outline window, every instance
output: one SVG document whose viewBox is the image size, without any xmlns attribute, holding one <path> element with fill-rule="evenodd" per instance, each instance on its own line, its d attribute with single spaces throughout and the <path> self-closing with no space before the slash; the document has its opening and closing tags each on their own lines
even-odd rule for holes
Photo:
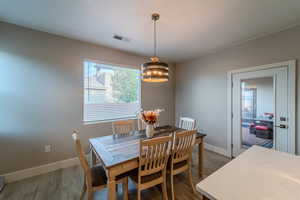
<svg viewBox="0 0 300 200">
<path fill-rule="evenodd" d="M 242 94 L 242 117 L 245 119 L 253 119 L 257 117 L 257 89 L 255 88 L 249 88 L 243 87 Z"/>
<path fill-rule="evenodd" d="M 141 88 L 140 83 L 140 71 L 135 69 L 126 68 L 117 66 L 86 61 L 84 64 L 84 122 L 102 121 L 122 119 L 135 117 L 141 107 L 140 92 Z"/>
</svg>

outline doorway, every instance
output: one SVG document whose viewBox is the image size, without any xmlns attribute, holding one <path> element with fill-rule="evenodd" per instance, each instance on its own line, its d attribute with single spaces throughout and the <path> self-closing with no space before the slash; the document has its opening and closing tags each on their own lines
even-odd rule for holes
<svg viewBox="0 0 300 200">
<path fill-rule="evenodd" d="M 242 147 L 246 149 L 254 145 L 262 146 L 268 148 L 273 148 L 274 146 L 274 110 L 274 82 L 273 77 L 264 77 L 260 78 L 256 78 L 241 80 L 241 133 Z"/>
<path fill-rule="evenodd" d="M 268 148 L 272 148 L 284 152 L 295 153 L 295 61 L 287 61 L 289 62 L 278 63 L 239 70 L 232 71 L 228 73 L 229 82 L 230 86 L 229 91 L 228 115 L 230 116 L 228 122 L 228 144 L 230 148 L 230 156 L 235 157 L 253 145 L 257 145 Z"/>
</svg>

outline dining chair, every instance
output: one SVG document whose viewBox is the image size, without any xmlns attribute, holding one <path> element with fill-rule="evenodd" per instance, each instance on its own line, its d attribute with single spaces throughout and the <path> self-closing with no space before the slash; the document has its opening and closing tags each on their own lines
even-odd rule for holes
<svg viewBox="0 0 300 200">
<path fill-rule="evenodd" d="M 196 120 L 188 117 L 180 117 L 179 125 L 179 129 L 180 128 L 188 130 L 194 130 L 196 127 Z"/>
<path fill-rule="evenodd" d="M 158 116 L 157 119 L 157 121 L 154 125 L 155 128 L 160 126 L 160 116 Z"/>
<path fill-rule="evenodd" d="M 141 140 L 140 143 L 139 167 L 135 172 L 130 175 L 130 177 L 137 185 L 137 199 L 140 200 L 141 198 L 141 191 L 161 184 L 162 190 L 163 199 L 167 200 L 168 198 L 167 194 L 166 177 L 166 168 L 172 146 L 172 136 L 162 136 L 164 137 L 152 138 L 154 139 Z"/>
<path fill-rule="evenodd" d="M 107 180 L 106 173 L 103 167 L 99 165 L 97 166 L 90 167 L 86 159 L 85 154 L 82 148 L 78 132 L 74 131 L 72 135 L 73 141 L 74 139 L 76 151 L 82 168 L 83 168 L 84 174 L 84 181 L 80 199 L 81 200 L 83 199 L 86 192 L 87 190 L 88 194 L 88 200 L 92 200 L 93 198 L 94 192 L 98 190 L 101 190 L 107 187 Z M 128 177 L 125 173 L 124 175 L 118 176 L 116 179 L 116 183 L 118 184 L 122 183 L 123 189 L 123 198 L 124 200 L 128 200 Z"/>
<path fill-rule="evenodd" d="M 138 129 L 139 131 L 144 130 L 146 129 L 146 125 L 139 116 L 137 120 L 138 125 Z"/>
<path fill-rule="evenodd" d="M 135 129 L 134 120 L 121 120 L 123 121 L 118 121 L 112 122 L 112 126 L 113 134 L 126 134 Z"/>
<path fill-rule="evenodd" d="M 185 172 L 188 172 L 188 177 L 193 193 L 195 193 L 195 187 L 192 181 L 191 165 L 192 155 L 192 151 L 195 141 L 195 139 L 197 131 L 195 130 L 189 130 L 187 131 L 183 131 L 175 133 L 174 134 L 174 138 L 173 145 L 171 153 L 171 157 L 167 172 L 170 174 L 171 184 L 170 183 L 171 189 L 171 194 L 172 200 L 176 199 L 175 198 L 174 187 L 174 183 L 173 179 L 175 175 Z"/>
</svg>

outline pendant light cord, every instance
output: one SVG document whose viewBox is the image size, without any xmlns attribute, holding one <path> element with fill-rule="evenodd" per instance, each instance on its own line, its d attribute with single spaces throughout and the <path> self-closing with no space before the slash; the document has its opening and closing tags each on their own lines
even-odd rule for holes
<svg viewBox="0 0 300 200">
<path fill-rule="evenodd" d="M 156 38 L 157 40 L 156 35 L 156 21 L 158 20 L 154 19 L 154 57 L 156 57 L 157 51 L 157 45 Z"/>
</svg>

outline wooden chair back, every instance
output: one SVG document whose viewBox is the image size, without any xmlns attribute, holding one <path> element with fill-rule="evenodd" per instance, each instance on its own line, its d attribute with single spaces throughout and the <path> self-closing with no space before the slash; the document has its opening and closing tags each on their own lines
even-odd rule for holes
<svg viewBox="0 0 300 200">
<path fill-rule="evenodd" d="M 190 157 L 191 159 L 192 149 L 193 148 L 195 141 L 195 139 L 197 131 L 195 130 L 190 130 L 188 131 L 182 131 L 174 134 L 174 138 L 172 151 L 172 155 L 171 159 L 173 164 L 178 163 L 184 161 L 189 161 Z"/>
<path fill-rule="evenodd" d="M 172 136 L 163 136 L 165 137 L 161 137 L 145 140 L 141 140 L 140 143 L 140 147 L 139 168 L 139 183 L 140 181 L 140 177 L 149 175 L 160 172 L 166 168 L 166 165 L 171 152 L 172 144 Z"/>
<path fill-rule="evenodd" d="M 194 130 L 196 127 L 196 120 L 191 118 L 185 117 L 180 117 L 179 125 L 179 129 L 180 128 L 188 130 Z"/>
<path fill-rule="evenodd" d="M 155 128 L 160 126 L 160 116 L 158 116 L 157 119 L 157 121 L 154 125 Z"/>
<path fill-rule="evenodd" d="M 138 121 L 138 130 L 145 130 L 146 128 L 146 124 L 141 120 L 143 119 L 138 118 L 137 123 Z"/>
<path fill-rule="evenodd" d="M 192 149 L 194 145 L 197 131 L 195 130 L 186 130 L 188 131 L 183 131 L 176 133 L 174 133 L 174 138 L 172 152 L 170 166 L 171 194 L 172 200 L 175 200 L 174 183 L 173 176 L 187 171 L 188 173 L 188 179 L 192 189 L 193 193 L 195 193 L 195 188 L 192 179 L 191 163 L 192 155 Z"/>
<path fill-rule="evenodd" d="M 112 123 L 113 134 L 126 134 L 134 130 L 135 128 L 134 124 L 134 120 L 125 120 L 121 121 L 117 121 L 113 122 Z"/>
<path fill-rule="evenodd" d="M 79 135 L 77 131 L 73 131 L 72 137 L 75 143 L 75 146 L 77 154 L 78 157 L 82 168 L 83 168 L 87 183 L 88 187 L 92 187 L 92 176 L 91 169 L 89 165 L 87 160 L 86 159 L 84 151 L 83 151 L 79 137 Z"/>
</svg>

